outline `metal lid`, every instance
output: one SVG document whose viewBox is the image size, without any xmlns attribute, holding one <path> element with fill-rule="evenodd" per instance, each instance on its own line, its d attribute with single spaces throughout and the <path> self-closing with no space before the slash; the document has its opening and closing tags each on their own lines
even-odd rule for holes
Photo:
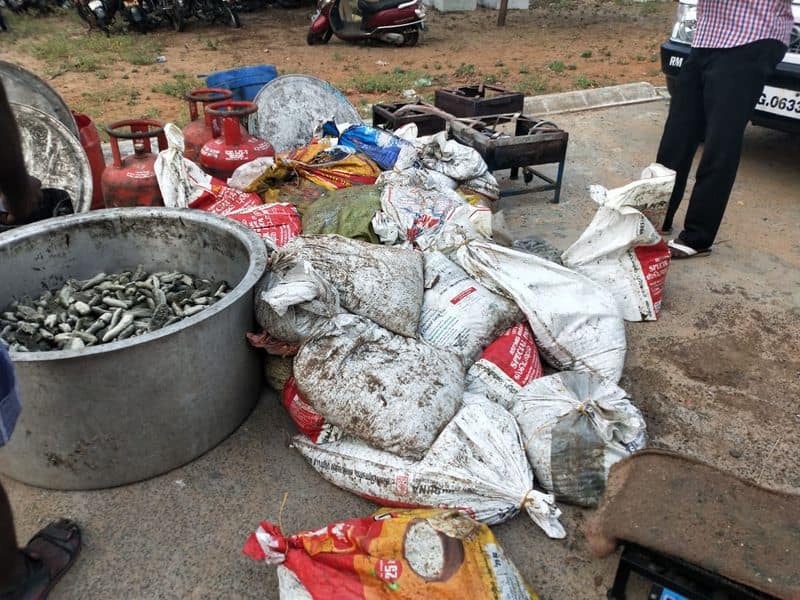
<svg viewBox="0 0 800 600">
<path fill-rule="evenodd" d="M 79 130 L 70 110 L 60 95 L 47 83 L 31 72 L 17 65 L 4 61 L 0 61 L 0 78 L 3 83 L 9 101 L 34 107 L 57 118 L 75 137 L 79 137 Z"/>
<path fill-rule="evenodd" d="M 23 154 L 29 173 L 41 181 L 42 187 L 63 189 L 68 193 L 72 201 L 74 213 L 90 211 L 93 189 L 90 165 L 78 138 L 71 133 L 68 128 L 52 115 L 31 106 L 11 102 L 10 104 L 20 131 Z"/>
<path fill-rule="evenodd" d="M 277 152 L 285 152 L 309 143 L 316 128 L 326 121 L 333 120 L 339 123 L 363 123 L 358 112 L 341 92 L 331 84 L 311 76 L 301 75 L 284 75 L 270 81 L 259 92 L 253 101 L 259 109 L 255 119 L 251 117 L 250 128 L 252 134 L 269 142 Z"/>
</svg>

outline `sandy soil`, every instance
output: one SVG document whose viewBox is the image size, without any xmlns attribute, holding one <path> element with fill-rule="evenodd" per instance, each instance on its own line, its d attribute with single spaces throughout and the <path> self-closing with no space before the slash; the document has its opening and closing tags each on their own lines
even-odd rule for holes
<svg viewBox="0 0 800 600">
<path fill-rule="evenodd" d="M 496 11 L 441 14 L 429 11 L 429 31 L 417 48 L 399 48 L 383 45 L 354 45 L 334 38 L 328 45 L 309 47 L 305 41 L 311 6 L 292 10 L 270 8 L 242 14 L 243 27 L 239 30 L 190 22 L 187 32 L 157 31 L 141 38 L 143 44 L 157 43 L 167 62 L 150 64 L 135 65 L 109 53 L 106 63 L 89 72 L 61 69 L 55 60 L 37 58 L 36 41 L 57 35 L 81 42 L 86 35 L 96 36 L 92 48 L 106 43 L 98 32 L 88 34 L 80 21 L 59 17 L 37 20 L 35 33 L 7 42 L 0 36 L 3 58 L 20 64 L 47 78 L 71 106 L 104 124 L 116 119 L 147 116 L 184 123 L 189 117 L 182 99 L 154 90 L 161 84 L 191 85 L 197 77 L 214 71 L 261 63 L 275 64 L 280 73 L 307 73 L 329 80 L 344 90 L 361 109 L 376 101 L 400 98 L 403 90 L 413 88 L 424 97 L 431 97 L 434 88 L 486 81 L 534 94 L 636 81 L 664 82 L 659 70 L 658 49 L 670 27 L 674 11 L 673 3 L 625 3 L 595 0 L 591 1 L 565 1 L 509 13 L 506 28 L 496 27 Z"/>
</svg>

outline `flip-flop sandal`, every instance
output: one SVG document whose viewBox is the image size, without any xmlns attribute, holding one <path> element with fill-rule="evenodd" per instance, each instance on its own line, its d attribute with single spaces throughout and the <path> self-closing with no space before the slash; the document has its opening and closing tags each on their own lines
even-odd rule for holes
<svg viewBox="0 0 800 600">
<path fill-rule="evenodd" d="M 0 594 L 0 600 L 44 600 L 63 575 L 73 564 L 82 546 L 81 532 L 77 524 L 70 520 L 62 519 L 51 523 L 34 535 L 22 551 L 26 563 L 27 573 L 23 582 L 11 590 Z"/>
<path fill-rule="evenodd" d="M 710 255 L 712 248 L 710 247 L 702 249 L 695 249 L 676 239 L 668 241 L 668 246 L 670 250 L 671 258 L 676 259 L 685 259 Z"/>
</svg>

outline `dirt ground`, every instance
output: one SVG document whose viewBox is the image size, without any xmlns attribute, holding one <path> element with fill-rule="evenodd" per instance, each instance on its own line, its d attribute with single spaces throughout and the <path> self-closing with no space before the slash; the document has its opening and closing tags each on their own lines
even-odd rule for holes
<svg viewBox="0 0 800 600">
<path fill-rule="evenodd" d="M 531 11 L 510 11 L 505 28 L 496 27 L 496 10 L 441 14 L 429 9 L 429 30 L 417 48 L 349 44 L 335 38 L 326 46 L 308 46 L 305 41 L 312 6 L 291 10 L 269 8 L 242 14 L 243 28 L 238 30 L 192 23 L 183 34 L 164 29 L 145 35 L 116 31 L 109 40 L 96 31 L 89 34 L 73 13 L 46 18 L 10 16 L 11 35 L 0 35 L 1 58 L 18 63 L 48 80 L 74 109 L 88 114 L 101 125 L 120 118 L 148 117 L 185 123 L 189 115 L 181 98 L 186 91 L 203 83 L 197 76 L 245 65 L 274 64 L 280 73 L 306 73 L 331 81 L 350 96 L 353 103 L 365 110 L 371 102 L 402 99 L 402 91 L 412 89 L 428 100 L 436 87 L 492 82 L 532 95 L 637 81 L 664 82 L 659 69 L 658 48 L 670 29 L 675 9 L 671 2 L 629 2 L 625 0 L 561 0 L 557 2 L 533 2 Z M 166 63 L 155 63 L 156 56 L 166 56 Z"/>
<path fill-rule="evenodd" d="M 771 488 L 800 494 L 800 249 L 797 233 L 800 211 L 797 192 L 800 139 L 765 129 L 748 129 L 739 176 L 715 250 L 710 257 L 673 263 L 669 271 L 661 318 L 656 322 L 627 324 L 628 352 L 621 385 L 645 414 L 651 445 L 681 452 Z M 251 416 L 230 438 L 191 464 L 150 480 L 113 489 L 87 492 L 42 491 L 4 478 L 23 540 L 51 519 L 65 515 L 79 520 L 85 531 L 85 548 L 75 566 L 55 590 L 54 598 L 277 598 L 275 569 L 240 556 L 241 544 L 262 519 L 280 523 L 287 534 L 370 513 L 376 506 L 324 482 L 288 443 L 296 429 L 272 393 L 267 391 Z M 559 116 L 555 120 L 571 134 L 562 204 L 552 205 L 546 192 L 502 199 L 500 206 L 515 238 L 538 235 L 563 250 L 576 239 L 596 211 L 585 189 L 592 182 L 616 187 L 632 180 L 655 154 L 668 103 L 658 102 Z M 618 557 L 597 560 L 589 552 L 582 527 L 592 512 L 562 504 L 566 540 L 548 540 L 530 519 L 522 515 L 492 529 L 528 582 L 546 600 L 595 600 L 603 598 L 613 579 Z M 659 504 L 669 498 L 652 498 L 653 518 L 659 519 Z M 631 599 L 647 598 L 641 583 Z"/>
</svg>

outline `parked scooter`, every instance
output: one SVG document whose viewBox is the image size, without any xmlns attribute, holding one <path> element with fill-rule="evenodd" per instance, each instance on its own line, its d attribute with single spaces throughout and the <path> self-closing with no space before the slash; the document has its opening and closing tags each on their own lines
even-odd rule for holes
<svg viewBox="0 0 800 600">
<path fill-rule="evenodd" d="M 312 23 L 307 36 L 307 43 L 311 45 L 328 42 L 333 34 L 343 40 L 352 42 L 375 39 L 400 46 L 412 46 L 417 43 L 421 32 L 425 29 L 425 10 L 420 0 L 357 0 L 357 12 L 353 12 L 351 2 L 356 0 L 319 0 L 316 14 L 312 18 Z"/>
</svg>

